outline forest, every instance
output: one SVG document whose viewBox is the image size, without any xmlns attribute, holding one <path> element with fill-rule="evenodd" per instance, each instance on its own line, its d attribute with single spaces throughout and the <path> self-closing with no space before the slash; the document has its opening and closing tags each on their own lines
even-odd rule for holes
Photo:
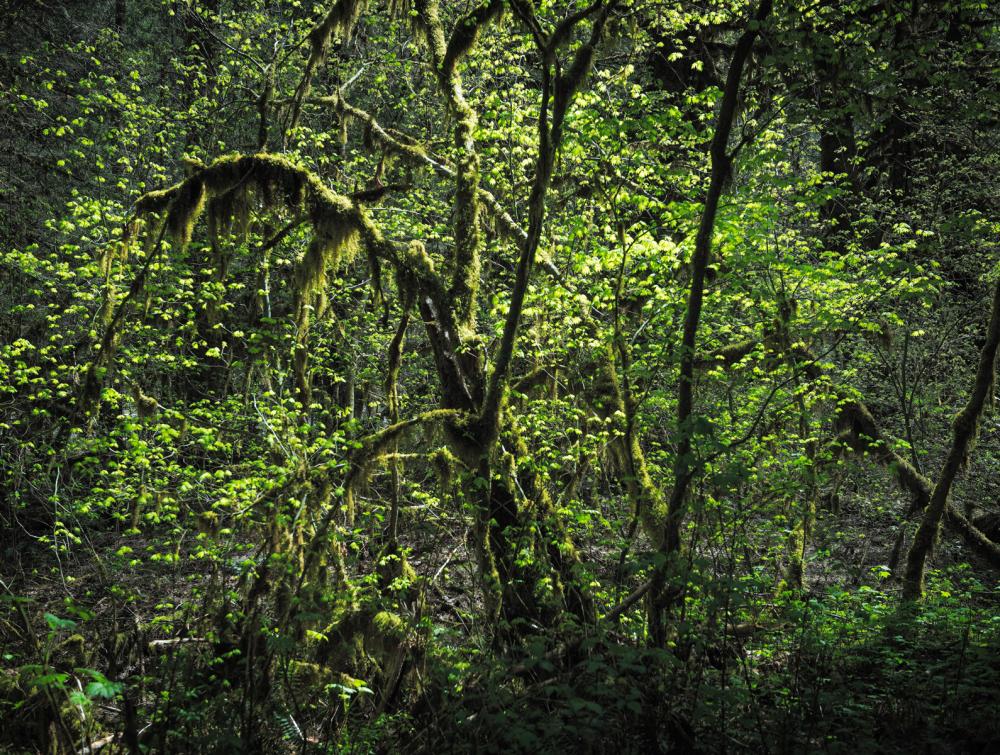
<svg viewBox="0 0 1000 755">
<path fill-rule="evenodd" d="M 616 753 L 1000 753 L 1000 419 L 995 404 L 1000 325 L 1000 4 L 971 0 L 0 0 L 0 753 Z"/>
</svg>

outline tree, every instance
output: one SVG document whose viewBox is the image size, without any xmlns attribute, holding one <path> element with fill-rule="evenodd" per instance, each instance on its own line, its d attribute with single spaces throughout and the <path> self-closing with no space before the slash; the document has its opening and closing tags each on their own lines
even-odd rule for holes
<svg viewBox="0 0 1000 755">
<path fill-rule="evenodd" d="M 58 2 L 41 19 L 30 4 L 14 6 L 0 38 L 7 153 L 0 158 L 13 211 L 1 222 L 0 523 L 5 535 L 0 682 L 1 749 L 195 751 L 442 750 L 469 740 L 508 751 L 812 749 L 843 741 L 856 750 L 990 749 L 997 674 L 996 600 L 987 583 L 1000 560 L 994 512 L 992 397 L 1000 315 L 994 268 L 997 17 L 979 3 L 562 1 L 253 3 L 110 1 L 78 9 Z"/>
</svg>

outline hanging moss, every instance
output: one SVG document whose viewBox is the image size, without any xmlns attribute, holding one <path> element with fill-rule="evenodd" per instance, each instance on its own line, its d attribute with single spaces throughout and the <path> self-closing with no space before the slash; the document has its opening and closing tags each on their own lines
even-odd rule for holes
<svg viewBox="0 0 1000 755">
<path fill-rule="evenodd" d="M 250 218 L 250 208 L 249 193 L 238 187 L 233 190 L 224 192 L 210 199 L 207 206 L 207 218 L 209 235 L 213 245 L 218 246 L 223 235 L 238 235 L 245 239 L 248 233 Z"/>
<path fill-rule="evenodd" d="M 367 0 L 341 0 L 333 5 L 324 18 L 312 31 L 309 38 L 311 49 L 311 60 L 315 66 L 325 59 L 332 37 L 337 34 L 348 40 L 367 5 Z"/>
<path fill-rule="evenodd" d="M 213 261 L 219 281 L 225 273 L 226 261 L 221 251 L 220 236 L 236 229 L 245 231 L 249 223 L 250 210 L 255 204 L 272 211 L 285 211 L 295 216 L 305 215 L 312 229 L 312 240 L 295 267 L 293 289 L 297 297 L 296 314 L 297 331 L 293 359 L 300 396 L 308 402 L 308 335 L 311 322 L 325 311 L 329 271 L 354 258 L 362 242 L 366 248 L 376 304 L 381 296 L 381 259 L 388 259 L 395 268 L 400 290 L 412 294 L 418 291 L 433 303 L 440 318 L 449 316 L 448 296 L 431 258 L 418 241 L 403 250 L 386 241 L 361 206 L 327 188 L 317 176 L 279 155 L 263 154 L 225 156 L 194 172 L 184 181 L 162 191 L 150 192 L 139 199 L 135 206 L 137 216 L 166 214 L 164 229 L 181 245 L 188 244 L 201 214 L 208 214 L 208 231 L 213 243 Z M 453 323 L 449 330 L 458 332 Z"/>
<path fill-rule="evenodd" d="M 333 5 L 325 16 L 312 30 L 309 35 L 309 55 L 302 78 L 292 99 L 290 114 L 288 120 L 288 131 L 294 131 L 298 124 L 302 103 L 309 93 L 316 70 L 326 59 L 333 37 L 337 36 L 348 40 L 367 5 L 367 0 L 340 0 Z"/>
<path fill-rule="evenodd" d="M 180 183 L 166 189 L 149 192 L 145 194 L 137 200 L 134 206 L 137 215 L 141 216 L 153 213 L 161 213 L 169 207 L 180 185 Z"/>
<path fill-rule="evenodd" d="M 407 21 L 412 23 L 411 12 L 413 5 L 412 0 L 388 0 L 387 5 L 390 16 L 396 19 Z"/>
<path fill-rule="evenodd" d="M 407 246 L 404 256 L 405 264 L 397 268 L 396 284 L 404 298 L 412 298 L 420 289 L 423 282 L 437 279 L 434 261 L 427 252 L 422 242 L 414 240 Z"/>
<path fill-rule="evenodd" d="M 195 225 L 207 207 L 209 233 L 212 243 L 216 280 L 221 281 L 226 271 L 226 260 L 220 248 L 220 235 L 237 229 L 246 235 L 252 202 L 259 202 L 265 209 L 286 211 L 294 215 L 306 211 L 314 237 L 296 266 L 293 283 L 297 299 L 296 314 L 297 335 L 293 358 L 300 397 L 309 404 L 307 372 L 309 327 L 314 316 L 321 316 L 326 308 L 326 292 L 329 270 L 353 259 L 358 249 L 359 229 L 364 219 L 350 200 L 329 190 L 318 177 L 281 156 L 261 153 L 253 155 L 234 155 L 221 158 L 207 166 L 197 167 L 186 180 L 168 189 L 147 194 L 136 202 L 136 215 L 166 211 L 166 230 L 182 247 L 190 242 Z"/>
<path fill-rule="evenodd" d="M 442 420 L 447 422 L 458 414 L 455 410 L 445 409 L 438 409 L 429 411 L 406 420 L 401 421 L 362 439 L 359 446 L 352 456 L 349 470 L 344 481 L 346 517 L 348 525 L 353 524 L 355 513 L 355 502 L 354 493 L 357 488 L 364 484 L 375 465 L 386 456 L 388 450 L 403 433 L 413 428 Z"/>
<path fill-rule="evenodd" d="M 193 228 L 205 207 L 207 197 L 204 182 L 198 178 L 193 178 L 184 182 L 179 189 L 171 205 L 167 215 L 167 226 L 170 236 L 183 247 L 191 241 Z"/>
<path fill-rule="evenodd" d="M 316 236 L 309 245 L 297 264 L 294 277 L 294 288 L 300 300 L 300 306 L 311 306 L 315 309 L 317 317 L 321 317 L 326 310 L 326 290 L 329 272 L 338 267 L 340 263 L 352 261 L 358 249 L 356 229 L 352 226 L 341 226 L 335 229 L 328 229 L 324 236 Z"/>
<path fill-rule="evenodd" d="M 114 262 L 123 262 L 127 259 L 133 244 L 140 231 L 141 223 L 137 218 L 133 218 L 124 225 L 121 239 L 116 243 L 106 244 L 102 249 L 99 258 L 99 264 L 101 275 L 107 279 L 110 278 Z"/>
<path fill-rule="evenodd" d="M 236 155 L 221 158 L 169 189 L 148 193 L 136 202 L 135 209 L 138 216 L 166 211 L 167 230 L 176 241 L 183 245 L 190 241 L 195 225 L 208 205 L 215 233 L 230 229 L 234 220 L 245 230 L 249 213 L 249 197 L 251 192 L 256 192 L 265 208 L 275 209 L 281 206 L 293 212 L 302 205 L 307 193 L 308 176 L 306 172 L 286 159 L 278 156 L 259 154 L 250 156 Z M 351 205 L 346 199 L 341 203 L 334 203 L 340 213 Z M 319 192 L 320 184 L 319 188 L 314 187 L 312 193 Z M 324 197 L 318 200 L 321 204 L 328 198 Z"/>
<path fill-rule="evenodd" d="M 388 364 L 385 383 L 388 409 L 390 420 L 394 423 L 399 421 L 399 403 L 398 380 L 401 365 L 403 350 L 403 343 L 409 321 L 409 311 L 412 305 L 412 296 L 407 296 L 403 305 L 403 314 L 388 349 Z M 398 484 L 399 467 L 395 461 L 393 467 L 394 486 L 393 505 L 393 515 L 391 519 L 391 528 L 395 525 L 398 508 Z"/>
<path fill-rule="evenodd" d="M 446 447 L 442 447 L 431 453 L 430 460 L 436 469 L 440 483 L 442 487 L 442 492 L 448 490 L 452 484 L 457 466 L 462 462 Z"/>
<path fill-rule="evenodd" d="M 181 183 L 166 190 L 147 194 L 136 203 L 136 213 L 141 215 L 167 208 L 167 229 L 178 242 L 185 244 L 190 241 L 194 226 L 207 206 L 209 210 L 210 232 L 214 236 L 231 230 L 235 222 L 242 231 L 248 224 L 251 191 L 255 193 L 265 208 L 286 210 L 293 213 L 306 209 L 313 231 L 313 242 L 296 269 L 296 290 L 305 297 L 325 285 L 328 268 L 353 258 L 358 248 L 359 219 L 357 210 L 350 200 L 331 191 L 315 176 L 282 157 L 264 154 L 248 156 L 232 156 L 221 158 Z"/>
</svg>

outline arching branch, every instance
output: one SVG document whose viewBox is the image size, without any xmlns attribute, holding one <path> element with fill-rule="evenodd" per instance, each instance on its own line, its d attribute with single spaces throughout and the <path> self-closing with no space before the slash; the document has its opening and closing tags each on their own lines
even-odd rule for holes
<svg viewBox="0 0 1000 755">
<path fill-rule="evenodd" d="M 997 354 L 1000 349 L 1000 281 L 996 281 L 994 288 L 990 318 L 985 342 L 982 347 L 972 390 L 966 404 L 956 417 L 953 424 L 953 440 L 910 549 L 904 576 L 904 597 L 913 600 L 922 597 L 925 562 L 932 548 L 942 521 L 949 506 L 950 491 L 959 471 L 964 465 L 978 431 L 980 418 L 988 402 L 992 403 L 995 380 Z"/>
</svg>

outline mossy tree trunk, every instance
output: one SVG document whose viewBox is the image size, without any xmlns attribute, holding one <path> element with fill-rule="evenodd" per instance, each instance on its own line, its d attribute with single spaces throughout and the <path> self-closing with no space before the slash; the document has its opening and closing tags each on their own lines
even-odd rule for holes
<svg viewBox="0 0 1000 755">
<path fill-rule="evenodd" d="M 600 1 L 569 15 L 549 33 L 543 31 L 529 3 L 511 3 L 537 45 L 541 59 L 542 88 L 535 175 L 528 202 L 528 226 L 523 231 L 479 183 L 479 162 L 474 138 L 476 116 L 464 95 L 459 67 L 483 28 L 497 18 L 505 5 L 499 0 L 488 0 L 460 19 L 449 36 L 445 34 L 437 0 L 417 0 L 412 19 L 424 43 L 454 127 L 455 168 L 437 162 L 422 148 L 400 142 L 365 113 L 344 103 L 342 90 L 332 98 L 308 98 L 312 81 L 335 36 L 348 38 L 363 7 L 354 0 L 338 0 L 308 37 L 311 50 L 302 79 L 288 104 L 281 137 L 284 144 L 293 137 L 304 103 L 333 104 L 342 123 L 347 116 L 364 121 L 378 145 L 415 163 L 424 164 L 455 181 L 455 242 L 446 270 L 439 270 L 418 240 L 404 248 L 383 238 L 363 207 L 364 197 L 343 196 L 328 190 L 319 177 L 282 156 L 262 153 L 221 158 L 209 165 L 191 165 L 186 179 L 171 188 L 146 194 L 136 204 L 136 216 L 159 216 L 162 229 L 184 250 L 200 217 L 208 215 L 210 236 L 217 245 L 217 231 L 246 225 L 248 208 L 259 200 L 265 211 L 283 213 L 310 225 L 313 239 L 293 273 L 297 333 L 292 354 L 299 400 L 309 406 L 309 329 L 325 308 L 329 271 L 353 259 L 357 249 L 366 250 L 373 281 L 380 280 L 380 264 L 387 263 L 394 269 L 404 312 L 389 353 L 392 426 L 361 440 L 345 485 L 347 518 L 354 519 L 353 487 L 376 459 L 391 457 L 398 482 L 396 439 L 411 426 L 434 423 L 442 427 L 450 450 L 466 467 L 477 505 L 474 529 L 482 579 L 494 617 L 535 621 L 555 618 L 545 600 L 538 600 L 536 585 L 551 580 L 561 601 L 583 621 L 594 621 L 595 611 L 580 578 L 579 560 L 545 488 L 527 469 L 528 452 L 507 412 L 507 394 L 519 324 L 545 221 L 545 205 L 566 115 L 591 66 L 615 0 Z M 499 228 L 518 245 L 519 259 L 501 341 L 490 372 L 485 367 L 476 322 L 482 246 L 480 216 L 484 208 L 497 219 Z M 438 379 L 441 411 L 400 420 L 396 389 L 402 337 L 412 310 L 423 321 Z M 110 360 L 128 305 L 145 286 L 145 269 L 110 319 L 95 367 L 88 373 L 88 395 L 99 396 L 100 366 Z M 562 49 L 583 24 L 590 27 L 582 45 L 567 53 Z M 539 558 L 527 570 L 517 554 L 526 542 Z M 398 534 L 398 500 L 390 515 L 389 540 Z M 320 541 L 331 528 L 329 512 L 316 533 Z M 512 451 L 502 461 L 497 453 L 500 437 Z"/>
</svg>

